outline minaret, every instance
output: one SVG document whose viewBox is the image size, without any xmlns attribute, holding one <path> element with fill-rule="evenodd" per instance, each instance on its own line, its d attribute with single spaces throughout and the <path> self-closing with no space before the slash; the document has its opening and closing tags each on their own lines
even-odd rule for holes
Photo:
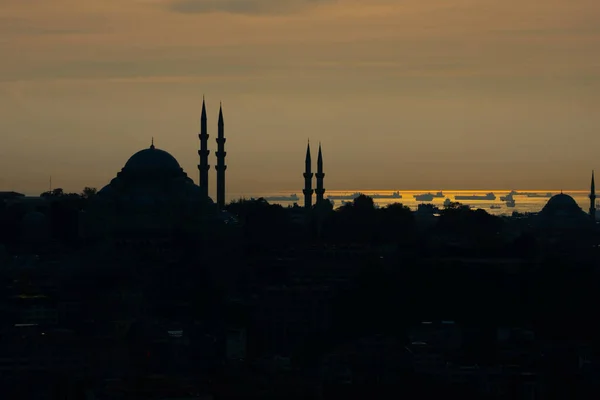
<svg viewBox="0 0 600 400">
<path fill-rule="evenodd" d="M 324 185 L 324 177 L 325 175 L 323 171 L 323 161 L 321 148 L 321 144 L 319 143 L 318 157 L 317 164 L 317 173 L 315 174 L 316 180 L 316 191 L 315 189 L 316 197 L 316 204 L 320 204 L 323 200 L 323 197 L 325 192 Z"/>
<path fill-rule="evenodd" d="M 200 150 L 198 150 L 198 154 L 200 158 L 200 164 L 198 165 L 199 173 L 199 185 L 203 193 L 207 198 L 209 194 L 208 187 L 208 171 L 210 167 L 208 163 L 208 156 L 210 151 L 208 149 L 208 140 L 209 136 L 207 126 L 207 119 L 205 102 L 203 97 L 201 120 L 201 127 L 199 136 L 200 142 Z"/>
<path fill-rule="evenodd" d="M 308 210 L 312 208 L 312 196 L 313 192 L 312 185 L 312 180 L 313 174 L 311 171 L 311 162 L 310 149 L 310 145 L 308 142 L 305 163 L 305 173 L 303 174 L 305 181 L 305 186 L 303 190 L 305 201 L 305 208 Z"/>
<path fill-rule="evenodd" d="M 594 171 L 592 171 L 591 184 L 590 192 L 589 196 L 590 200 L 590 206 L 589 213 L 591 218 L 595 221 L 596 219 L 596 207 L 595 203 L 596 199 L 595 188 L 594 175 Z"/>
<path fill-rule="evenodd" d="M 217 161 L 216 169 L 217 173 L 217 204 L 220 209 L 224 209 L 225 203 L 225 171 L 227 167 L 225 164 L 225 156 L 226 158 L 225 145 L 226 139 L 224 136 L 224 122 L 221 104 L 220 106 L 218 121 L 218 136 L 216 140 L 218 148 L 216 153 Z"/>
</svg>

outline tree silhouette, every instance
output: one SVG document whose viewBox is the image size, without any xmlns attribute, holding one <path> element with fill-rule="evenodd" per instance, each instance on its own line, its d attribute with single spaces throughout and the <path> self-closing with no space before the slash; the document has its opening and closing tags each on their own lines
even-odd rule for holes
<svg viewBox="0 0 600 400">
<path fill-rule="evenodd" d="M 470 207 L 459 202 L 450 202 L 444 205 L 444 211 L 448 212 L 457 211 L 463 211 L 470 210 Z"/>
<path fill-rule="evenodd" d="M 377 216 L 377 224 L 376 233 L 379 242 L 400 243 L 414 236 L 415 228 L 415 219 L 413 214 L 409 207 L 405 206 L 400 203 L 392 203 L 381 209 L 376 210 Z"/>
<path fill-rule="evenodd" d="M 352 203 L 347 203 L 338 209 L 335 233 L 336 237 L 348 241 L 355 242 L 370 243 L 373 237 L 374 227 L 376 223 L 375 218 L 375 209 L 373 199 L 370 197 L 362 194 L 354 199 Z"/>
<path fill-rule="evenodd" d="M 270 204 L 263 198 L 249 200 L 241 199 L 237 201 L 233 201 L 226 206 L 227 211 L 237 216 L 242 226 L 243 231 L 249 245 L 253 245 L 258 243 L 267 244 L 279 243 L 290 238 L 294 232 L 288 210 L 277 204 Z"/>
<path fill-rule="evenodd" d="M 452 235 L 457 238 L 466 238 L 479 244 L 483 247 L 494 244 L 498 244 L 497 236 L 502 229 L 504 224 L 501 218 L 491 215 L 482 209 L 473 210 L 468 206 L 457 203 L 449 203 L 441 212 L 437 225 L 437 230 Z"/>
<path fill-rule="evenodd" d="M 39 196 L 42 197 L 46 198 L 53 197 L 60 197 L 64 195 L 65 194 L 63 189 L 61 188 L 56 188 L 49 191 L 44 192 Z"/>
<path fill-rule="evenodd" d="M 85 208 L 85 199 L 80 195 L 76 193 L 65 193 L 61 187 L 47 192 L 42 193 L 40 196 L 47 200 L 48 214 L 51 224 L 52 237 L 65 245 L 67 243 L 72 245 L 77 243 L 79 234 L 79 212 Z"/>
<path fill-rule="evenodd" d="M 93 187 L 88 187 L 86 186 L 83 190 L 81 194 L 82 197 L 86 199 L 88 199 L 92 197 L 97 194 L 97 189 Z"/>
<path fill-rule="evenodd" d="M 359 212 L 370 212 L 374 210 L 375 209 L 374 204 L 373 198 L 370 197 L 363 194 L 360 194 L 359 196 L 354 199 L 352 204 L 354 209 L 358 211 Z"/>
</svg>

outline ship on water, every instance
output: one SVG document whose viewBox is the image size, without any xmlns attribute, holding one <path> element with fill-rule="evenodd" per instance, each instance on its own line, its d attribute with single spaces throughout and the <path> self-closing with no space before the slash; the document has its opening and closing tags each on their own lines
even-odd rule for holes
<svg viewBox="0 0 600 400">
<path fill-rule="evenodd" d="M 357 192 L 355 192 L 349 195 L 329 195 L 327 198 L 327 199 L 332 200 L 352 200 L 360 196 L 363 193 Z"/>
<path fill-rule="evenodd" d="M 490 209 L 501 209 L 501 206 L 499 205 L 492 205 L 491 204 Z"/>
<path fill-rule="evenodd" d="M 516 203 L 513 196 L 519 193 L 513 190 L 505 196 L 502 196 L 500 197 L 501 201 L 504 201 L 506 205 L 506 207 L 513 208 L 516 206 Z"/>
<path fill-rule="evenodd" d="M 300 199 L 299 198 L 296 194 L 292 194 L 289 196 L 275 196 L 265 197 L 264 199 L 267 201 L 297 201 Z"/>
<path fill-rule="evenodd" d="M 372 197 L 374 199 L 401 199 L 402 197 L 402 195 L 397 191 L 396 191 L 389 195 L 383 194 L 374 194 L 369 197 Z"/>
<path fill-rule="evenodd" d="M 493 192 L 491 192 L 484 195 L 456 195 L 454 200 L 493 200 L 491 201 L 496 200 L 496 197 Z"/>
<path fill-rule="evenodd" d="M 510 192 L 505 196 L 501 196 L 500 199 L 502 201 L 510 201 L 512 200 L 514 195 L 519 195 L 519 193 L 514 190 L 513 190 Z"/>
<path fill-rule="evenodd" d="M 413 196 L 417 201 L 431 201 L 435 198 L 444 198 L 445 196 L 442 191 L 438 191 L 438 192 L 434 194 L 432 193 L 417 194 Z"/>
<path fill-rule="evenodd" d="M 513 196 L 518 192 L 512 191 L 505 196 L 501 196 L 500 200 L 505 202 L 507 207 L 512 208 L 514 208 L 516 204 L 516 203 L 513 197 Z"/>
<path fill-rule="evenodd" d="M 547 193 L 524 193 L 527 197 L 532 198 L 550 198 L 554 195 L 553 194 L 549 192 Z"/>
<path fill-rule="evenodd" d="M 554 195 L 550 192 L 545 193 L 525 192 L 520 192 L 513 190 L 506 196 L 502 196 L 501 199 L 503 201 L 507 201 L 513 197 L 511 196 L 525 196 L 529 198 L 550 198 Z"/>
</svg>

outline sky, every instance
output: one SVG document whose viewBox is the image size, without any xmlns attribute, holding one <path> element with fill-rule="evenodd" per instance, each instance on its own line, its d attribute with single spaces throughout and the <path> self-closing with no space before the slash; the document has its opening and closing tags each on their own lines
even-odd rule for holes
<svg viewBox="0 0 600 400">
<path fill-rule="evenodd" d="M 224 108 L 227 160 L 227 191 L 238 193 L 256 193 L 279 190 L 301 192 L 306 144 L 310 138 L 315 163 L 317 143 L 322 142 L 327 189 L 397 190 L 442 189 L 587 189 L 591 169 L 600 169 L 600 11 L 598 0 L 197 0 L 0 0 L 0 189 L 36 194 L 48 189 L 50 175 L 54 186 L 79 193 L 84 186 L 103 187 L 113 178 L 133 153 L 149 146 L 153 136 L 156 146 L 173 154 L 190 177 L 197 181 L 199 119 L 203 94 L 208 102 L 211 194 L 215 185 L 214 157 L 219 101 Z"/>
</svg>

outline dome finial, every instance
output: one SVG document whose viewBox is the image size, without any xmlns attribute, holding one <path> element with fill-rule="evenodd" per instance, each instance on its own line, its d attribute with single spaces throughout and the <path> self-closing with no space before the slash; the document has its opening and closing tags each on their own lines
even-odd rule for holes
<svg viewBox="0 0 600 400">
<path fill-rule="evenodd" d="M 154 149 L 155 148 L 154 143 L 154 139 L 152 136 L 150 149 Z"/>
</svg>

